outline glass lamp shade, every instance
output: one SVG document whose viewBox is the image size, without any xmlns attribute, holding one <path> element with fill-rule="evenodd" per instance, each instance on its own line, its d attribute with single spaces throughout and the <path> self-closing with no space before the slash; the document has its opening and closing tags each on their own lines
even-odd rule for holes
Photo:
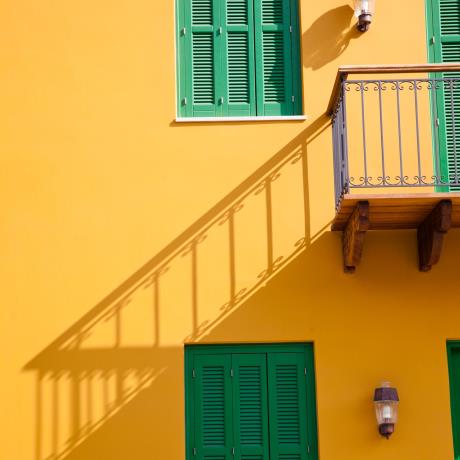
<svg viewBox="0 0 460 460">
<path fill-rule="evenodd" d="M 375 0 L 354 0 L 354 6 L 355 16 L 358 17 L 362 15 L 373 15 L 375 12 Z"/>
<path fill-rule="evenodd" d="M 380 387 L 375 389 L 374 398 L 374 404 L 376 416 L 380 434 L 388 439 L 394 431 L 394 427 L 397 421 L 398 415 L 398 411 L 399 397 L 396 388 L 391 387 L 390 382 L 384 382 Z"/>
<path fill-rule="evenodd" d="M 375 411 L 378 425 L 387 424 L 393 424 L 397 423 L 398 415 L 398 401 L 386 400 L 382 401 L 374 401 L 375 407 Z"/>
</svg>

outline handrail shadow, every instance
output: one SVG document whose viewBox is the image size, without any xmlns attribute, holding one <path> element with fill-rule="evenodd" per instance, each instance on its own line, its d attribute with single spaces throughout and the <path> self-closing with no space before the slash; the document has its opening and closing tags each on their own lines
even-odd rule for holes
<svg viewBox="0 0 460 460">
<path fill-rule="evenodd" d="M 36 372 L 36 460 L 87 459 L 92 448 L 96 458 L 155 458 L 154 446 L 149 444 L 135 451 L 99 452 L 93 437 L 109 433 L 113 436 L 114 425 L 137 439 L 136 429 L 124 421 L 122 414 L 129 413 L 137 414 L 144 407 L 140 400 L 153 410 L 162 411 L 160 402 L 162 391 L 172 391 L 180 380 L 183 349 L 161 339 L 168 325 L 162 324 L 160 291 L 164 288 L 163 280 L 174 270 L 174 265 L 187 263 L 187 288 L 190 295 L 190 323 L 187 327 L 188 333 L 175 343 L 187 343 L 203 341 L 206 335 L 304 250 L 311 240 L 309 214 L 307 145 L 331 125 L 329 119 L 323 114 L 220 201 L 26 364 L 23 369 Z M 210 233 L 224 230 L 225 246 L 228 252 L 226 274 L 227 298 L 201 321 L 199 309 L 199 251 Z M 237 260 L 239 256 L 236 233 L 237 215 L 254 196 L 261 201 L 265 263 L 252 282 L 244 287 L 239 286 Z M 279 256 L 276 246 L 276 228 L 274 210 L 275 184 L 283 175 L 292 173 L 292 167 L 300 179 L 297 185 L 304 198 L 299 212 L 304 214 L 302 230 L 289 249 Z M 126 344 L 124 340 L 124 318 L 146 292 L 149 300 L 140 306 L 152 313 L 150 342 L 140 345 Z M 109 327 L 110 332 L 102 342 L 91 342 L 103 327 Z M 165 425 L 164 436 L 172 441 L 177 434 Z M 69 418 L 64 431 L 62 420 Z M 152 408 L 152 400 L 157 402 L 156 408 Z M 145 427 L 138 430 L 145 434 Z"/>
</svg>

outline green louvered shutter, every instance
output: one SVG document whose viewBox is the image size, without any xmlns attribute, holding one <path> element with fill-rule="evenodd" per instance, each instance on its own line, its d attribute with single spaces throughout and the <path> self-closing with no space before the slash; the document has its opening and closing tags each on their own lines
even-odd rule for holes
<svg viewBox="0 0 460 460">
<path fill-rule="evenodd" d="M 306 393 L 307 395 L 305 368 L 305 355 L 301 353 L 269 353 L 268 358 L 269 411 L 270 429 L 270 445 L 271 455 L 270 460 L 307 460 L 308 456 L 307 443 L 307 427 L 306 422 L 307 416 L 306 412 L 307 408 Z"/>
<path fill-rule="evenodd" d="M 437 98 L 436 103 L 439 120 L 439 135 L 441 162 L 441 173 L 445 181 L 448 177 L 450 182 L 460 181 L 460 81 L 448 79 L 436 93 Z M 433 34 L 431 59 L 435 62 L 460 62 L 460 0 L 432 0 L 433 26 Z M 438 74 L 435 77 L 449 79 L 460 79 L 460 73 L 448 72 L 450 73 Z M 459 191 L 460 187 L 451 187 L 451 190 Z"/>
<path fill-rule="evenodd" d="M 224 94 L 223 116 L 256 116 L 254 42 L 254 29 L 253 4 L 252 0 L 223 0 L 223 49 L 222 64 L 225 70 L 223 74 L 225 96 Z"/>
<path fill-rule="evenodd" d="M 460 343 L 457 341 L 447 342 L 448 359 L 449 379 L 450 392 L 451 410 L 452 426 L 454 446 L 454 456 L 455 460 L 460 459 Z"/>
<path fill-rule="evenodd" d="M 232 366 L 234 371 L 233 388 L 235 449 L 235 460 L 269 460 L 268 425 L 267 384 L 266 354 L 232 354 Z"/>
<path fill-rule="evenodd" d="M 178 63 L 181 81 L 180 88 L 179 113 L 183 116 L 192 117 L 213 117 L 222 115 L 222 105 L 218 94 L 222 92 L 222 78 L 221 57 L 222 35 L 220 31 L 220 2 L 211 0 L 180 0 L 179 27 L 179 48 L 180 58 Z"/>
<path fill-rule="evenodd" d="M 293 34 L 297 35 L 297 21 L 292 22 L 292 4 L 296 3 L 289 0 L 254 0 L 255 30 L 257 89 L 257 101 L 258 115 L 268 116 L 293 115 L 297 109 L 299 100 L 299 88 L 293 86 L 298 86 L 298 79 L 294 74 L 300 70 L 293 68 L 293 52 L 298 53 L 297 46 L 294 51 L 292 47 Z M 297 56 L 294 60 L 297 63 Z"/>
<path fill-rule="evenodd" d="M 233 459 L 232 451 L 233 445 L 232 400 L 232 384 L 230 375 L 231 369 L 231 354 L 221 355 L 196 355 L 194 362 L 195 376 L 194 380 L 195 400 L 195 439 L 194 446 L 197 454 L 193 456 L 198 460 L 228 460 Z"/>
</svg>

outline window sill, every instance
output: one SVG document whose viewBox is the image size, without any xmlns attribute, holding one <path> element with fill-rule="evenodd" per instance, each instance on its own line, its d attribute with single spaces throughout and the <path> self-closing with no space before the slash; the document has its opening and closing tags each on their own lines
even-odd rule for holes
<svg viewBox="0 0 460 460">
<path fill-rule="evenodd" d="M 307 120 L 307 116 L 303 115 L 297 115 L 295 116 L 260 116 L 238 117 L 176 117 L 175 121 L 179 123 L 186 123 L 209 122 L 216 122 L 220 123 L 233 122 L 249 122 L 284 121 L 303 121 Z"/>
</svg>

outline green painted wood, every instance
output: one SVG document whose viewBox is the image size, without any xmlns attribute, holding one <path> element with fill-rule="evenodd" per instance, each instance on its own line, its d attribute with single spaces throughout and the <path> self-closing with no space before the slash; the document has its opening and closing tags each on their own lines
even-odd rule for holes
<svg viewBox="0 0 460 460">
<path fill-rule="evenodd" d="M 456 341 L 447 343 L 448 357 L 449 377 L 451 404 L 452 424 L 454 448 L 454 456 L 456 460 L 460 459 L 460 342 Z"/>
<path fill-rule="evenodd" d="M 253 0 L 223 0 L 223 33 L 222 64 L 224 71 L 222 77 L 225 89 L 223 112 L 223 116 L 256 116 L 255 82 L 254 39 Z"/>
<path fill-rule="evenodd" d="M 177 23 L 178 115 L 185 117 L 204 117 L 265 116 L 294 115 L 302 113 L 299 16 L 298 18 L 298 0 L 177 0 Z"/>
<path fill-rule="evenodd" d="M 293 344 L 212 345 L 185 346 L 186 430 L 186 460 L 199 459 L 226 459 L 233 446 L 236 460 L 317 460 L 318 456 L 313 348 L 312 344 Z M 203 407 L 213 401 L 212 412 L 204 412 Z M 193 455 L 193 447 L 197 447 L 197 456 Z M 203 382 L 203 375 L 208 382 L 208 388 Z M 208 365 L 208 373 L 203 374 L 203 370 Z M 209 395 L 208 401 L 203 399 L 205 394 Z M 234 376 L 228 377 L 231 368 Z M 232 436 L 230 446 L 226 441 Z M 222 405 L 222 393 L 226 401 Z M 223 443 L 224 431 L 227 437 Z M 222 419 L 226 427 L 222 429 Z M 207 438 L 203 433 L 211 433 Z"/>
<path fill-rule="evenodd" d="M 231 356 L 227 355 L 196 355 L 194 361 L 195 378 L 193 378 L 195 386 L 195 405 L 194 409 L 195 437 L 194 447 L 196 451 L 195 459 L 200 460 L 212 459 L 217 460 L 228 460 L 233 457 L 232 449 L 234 444 L 232 413 L 232 386 L 230 373 L 231 369 Z"/>
<path fill-rule="evenodd" d="M 300 24 L 298 0 L 290 0 L 292 30 L 291 39 L 292 79 L 293 77 L 292 89 L 294 97 L 293 110 L 293 114 L 297 115 L 303 113 L 302 100 L 302 65 L 300 57 Z"/>
<path fill-rule="evenodd" d="M 435 166 L 438 160 L 442 176 L 446 179 L 455 180 L 455 177 L 460 177 L 460 82 L 453 80 L 443 83 L 439 83 L 437 88 L 430 93 L 433 109 L 433 119 L 439 118 L 439 127 L 437 131 L 433 125 L 433 146 Z M 460 62 L 460 0 L 428 0 L 427 7 L 428 52 L 430 62 Z M 460 78 L 460 73 L 455 72 L 437 73 L 431 77 L 451 79 Z M 438 192 L 459 191 L 460 187 L 438 187 Z M 439 161 L 437 158 L 439 148 Z"/>
<path fill-rule="evenodd" d="M 270 440 L 271 460 L 307 460 L 308 456 L 307 445 L 307 402 L 306 398 L 307 390 L 305 368 L 305 355 L 301 353 L 270 353 L 268 358 L 269 406 L 270 430 Z"/>
<path fill-rule="evenodd" d="M 271 116 L 294 115 L 293 89 L 292 53 L 291 38 L 291 0 L 254 0 L 255 18 L 257 90 L 258 96 L 258 115 Z"/>
<path fill-rule="evenodd" d="M 454 455 L 454 460 L 460 460 L 460 341 L 449 341 L 447 344 L 448 359 L 449 379 L 450 391 L 451 407 L 452 429 L 453 433 Z"/>
<path fill-rule="evenodd" d="M 246 459 L 263 460 L 269 460 L 268 412 L 267 377 L 266 356 L 265 352 L 258 354 L 232 354 L 232 367 L 234 372 L 233 387 L 234 424 L 235 444 L 235 460 L 242 460 Z"/>
</svg>

